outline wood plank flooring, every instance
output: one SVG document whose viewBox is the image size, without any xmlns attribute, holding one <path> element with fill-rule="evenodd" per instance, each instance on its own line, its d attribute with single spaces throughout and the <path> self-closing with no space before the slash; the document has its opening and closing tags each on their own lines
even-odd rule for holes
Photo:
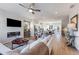
<svg viewBox="0 0 79 59">
<path fill-rule="evenodd" d="M 52 38 L 52 53 L 50 54 L 55 55 L 79 55 L 79 51 L 78 51 L 75 49 L 67 46 L 66 43 L 64 36 L 63 38 L 62 36 L 61 40 L 56 40 L 53 36 Z"/>
</svg>

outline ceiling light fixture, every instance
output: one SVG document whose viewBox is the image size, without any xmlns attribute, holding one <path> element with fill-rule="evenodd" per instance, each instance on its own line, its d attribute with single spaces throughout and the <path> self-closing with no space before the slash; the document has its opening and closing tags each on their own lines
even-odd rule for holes
<svg viewBox="0 0 79 59">
<path fill-rule="evenodd" d="M 33 10 L 29 9 L 29 12 L 33 12 Z"/>
</svg>

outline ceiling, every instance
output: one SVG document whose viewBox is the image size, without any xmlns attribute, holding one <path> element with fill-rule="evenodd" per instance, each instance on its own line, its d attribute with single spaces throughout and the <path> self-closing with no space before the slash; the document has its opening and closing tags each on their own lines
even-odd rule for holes
<svg viewBox="0 0 79 59">
<path fill-rule="evenodd" d="M 37 8 L 41 10 L 41 12 L 38 12 L 34 14 L 34 15 L 27 11 L 29 10 L 27 8 L 29 7 L 30 3 L 25 3 L 23 4 L 27 7 L 26 8 L 22 8 L 24 7 L 18 5 L 18 3 L 0 3 L 0 9 L 2 9 L 8 12 L 14 13 L 27 18 L 32 19 L 41 19 L 39 20 L 44 19 L 53 19 L 51 20 L 56 19 L 62 19 L 68 16 L 70 12 L 70 6 L 74 4 L 70 3 L 35 3 L 35 8 Z"/>
</svg>

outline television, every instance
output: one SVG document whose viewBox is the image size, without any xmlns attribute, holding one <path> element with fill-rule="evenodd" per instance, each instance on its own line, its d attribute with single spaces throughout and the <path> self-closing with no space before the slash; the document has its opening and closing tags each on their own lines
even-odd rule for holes
<svg viewBox="0 0 79 59">
<path fill-rule="evenodd" d="M 11 18 L 7 18 L 7 26 L 10 27 L 21 27 L 21 21 L 12 19 Z"/>
</svg>

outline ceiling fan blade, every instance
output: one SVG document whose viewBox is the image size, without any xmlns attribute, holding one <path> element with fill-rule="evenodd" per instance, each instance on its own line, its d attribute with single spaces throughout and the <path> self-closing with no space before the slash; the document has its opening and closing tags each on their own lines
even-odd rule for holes
<svg viewBox="0 0 79 59">
<path fill-rule="evenodd" d="M 19 3 L 19 5 L 25 8 L 26 8 L 23 4 Z"/>
<path fill-rule="evenodd" d="M 35 8 L 35 3 L 32 3 L 30 4 L 28 9 L 35 11 L 40 12 L 40 10 Z"/>
<path fill-rule="evenodd" d="M 28 8 L 34 11 L 36 11 L 40 12 L 40 10 L 38 9 Z"/>
<path fill-rule="evenodd" d="M 28 8 L 21 3 L 19 3 L 20 6 L 28 9 L 28 10 L 32 10 L 32 12 L 30 13 L 35 14 L 35 12 L 33 11 L 40 12 L 40 10 L 38 9 L 34 9 L 33 6 L 35 6 L 35 3 L 30 4 L 29 7 L 30 8 Z"/>
<path fill-rule="evenodd" d="M 36 9 L 33 10 L 36 11 L 40 12 L 42 10 Z"/>
</svg>

